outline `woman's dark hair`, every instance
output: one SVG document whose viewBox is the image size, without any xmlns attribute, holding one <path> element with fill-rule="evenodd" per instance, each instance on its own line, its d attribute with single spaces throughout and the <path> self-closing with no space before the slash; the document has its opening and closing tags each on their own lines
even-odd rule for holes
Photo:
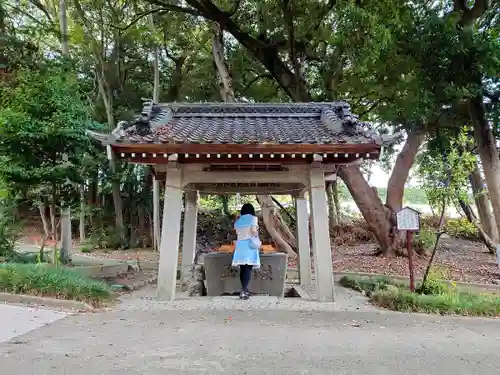
<svg viewBox="0 0 500 375">
<path fill-rule="evenodd" d="M 255 211 L 255 209 L 253 205 L 249 203 L 245 203 L 241 208 L 240 213 L 242 216 L 245 215 L 249 214 L 251 215 L 256 216 Z"/>
</svg>

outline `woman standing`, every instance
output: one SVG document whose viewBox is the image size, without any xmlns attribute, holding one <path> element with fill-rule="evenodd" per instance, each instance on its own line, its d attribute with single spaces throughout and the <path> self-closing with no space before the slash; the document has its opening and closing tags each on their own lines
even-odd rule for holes
<svg viewBox="0 0 500 375">
<path fill-rule="evenodd" d="M 252 204 L 247 203 L 242 206 L 240 212 L 240 216 L 237 220 L 234 225 L 237 235 L 237 240 L 233 257 L 232 266 L 240 266 L 240 279 L 242 286 L 242 290 L 240 294 L 240 299 L 248 299 L 249 295 L 248 286 L 250 282 L 253 268 L 260 268 L 260 260 L 259 251 L 261 246 L 261 242 L 258 236 L 258 220 L 255 214 L 255 210 Z"/>
</svg>

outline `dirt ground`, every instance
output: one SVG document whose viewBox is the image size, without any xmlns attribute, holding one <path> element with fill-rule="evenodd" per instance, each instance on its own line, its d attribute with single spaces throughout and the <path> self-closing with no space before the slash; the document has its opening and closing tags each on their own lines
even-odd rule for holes
<svg viewBox="0 0 500 375">
<path fill-rule="evenodd" d="M 500 271 L 496 263 L 495 255 L 489 254 L 483 244 L 466 240 L 450 238 L 441 239 L 440 246 L 434 261 L 435 265 L 448 270 L 453 280 L 472 283 L 491 283 L 500 278 Z M 376 248 L 376 244 L 363 244 L 355 246 L 335 248 L 333 252 L 333 262 L 335 271 L 354 272 L 370 272 L 388 275 L 408 276 L 408 261 L 406 257 L 387 258 L 371 256 Z M 416 276 L 422 276 L 428 263 L 428 257 L 421 257 L 417 255 L 413 258 Z"/>
<path fill-rule="evenodd" d="M 474 283 L 492 283 L 500 278 L 500 271 L 496 263 L 495 257 L 487 252 L 486 248 L 480 243 L 459 239 L 447 238 L 442 240 L 434 264 L 449 271 L 453 280 Z M 408 276 L 408 261 L 406 257 L 384 258 L 371 255 L 375 252 L 376 245 L 372 243 L 366 243 L 353 246 L 336 246 L 332 249 L 334 272 L 368 272 L 389 275 Z M 159 254 L 148 249 L 131 249 L 133 250 L 96 251 L 85 255 L 97 258 L 117 259 L 122 260 L 157 261 Z M 415 256 L 414 263 L 417 276 L 422 276 L 429 258 Z M 296 267 L 296 261 L 289 261 L 289 267 Z"/>
</svg>

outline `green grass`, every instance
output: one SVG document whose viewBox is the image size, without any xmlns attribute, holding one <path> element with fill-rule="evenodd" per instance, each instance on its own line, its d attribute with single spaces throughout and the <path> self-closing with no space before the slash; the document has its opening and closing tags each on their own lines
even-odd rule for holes
<svg viewBox="0 0 500 375">
<path fill-rule="evenodd" d="M 94 306 L 98 306 L 104 301 L 108 299 L 112 296 L 112 291 L 105 283 L 93 280 L 79 275 L 70 269 L 59 267 L 58 268 L 40 264 L 28 264 L 6 263 L 0 265 L 0 292 L 6 292 L 18 294 L 23 294 L 52 297 L 62 299 L 84 301 Z"/>
<path fill-rule="evenodd" d="M 410 292 L 405 284 L 392 281 L 390 279 L 381 277 L 377 278 L 358 278 L 346 276 L 340 280 L 340 284 L 344 286 L 364 293 L 369 296 L 372 303 L 378 306 L 386 308 L 394 311 L 432 313 L 446 315 L 483 316 L 496 317 L 500 317 L 500 298 L 496 296 L 486 293 L 482 294 L 466 293 L 461 292 L 442 281 L 443 288 L 434 288 L 434 294 L 422 294 Z M 430 280 L 435 284 L 439 281 L 434 280 Z"/>
</svg>

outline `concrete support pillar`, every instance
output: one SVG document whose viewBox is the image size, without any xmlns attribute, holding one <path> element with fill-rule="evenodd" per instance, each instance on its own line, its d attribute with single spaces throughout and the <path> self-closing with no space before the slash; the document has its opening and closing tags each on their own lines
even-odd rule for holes
<svg viewBox="0 0 500 375">
<path fill-rule="evenodd" d="M 159 251 L 160 245 L 160 187 L 159 182 L 154 175 L 153 178 L 153 246 L 154 250 Z"/>
<path fill-rule="evenodd" d="M 160 251 L 159 268 L 157 286 L 157 298 L 166 301 L 172 301 L 175 296 L 177 274 L 179 241 L 181 225 L 182 205 L 182 170 L 176 167 L 168 167 L 164 199 L 164 204 L 161 233 Z"/>
<path fill-rule="evenodd" d="M 188 191 L 186 194 L 184 216 L 182 251 L 182 256 L 181 279 L 182 281 L 187 269 L 193 264 L 196 250 L 197 223 L 198 211 L 198 191 Z"/>
<path fill-rule="evenodd" d="M 329 227 L 326 192 L 325 185 L 323 168 L 321 163 L 313 162 L 309 174 L 310 198 L 311 207 L 312 229 L 312 237 L 316 284 L 316 291 L 317 299 L 321 302 L 334 302 L 334 282 Z"/>
<path fill-rule="evenodd" d="M 300 283 L 304 285 L 309 285 L 312 283 L 311 272 L 311 260 L 309 227 L 308 202 L 303 191 L 296 197 L 296 208 L 297 238 L 299 261 L 299 275 Z"/>
</svg>

